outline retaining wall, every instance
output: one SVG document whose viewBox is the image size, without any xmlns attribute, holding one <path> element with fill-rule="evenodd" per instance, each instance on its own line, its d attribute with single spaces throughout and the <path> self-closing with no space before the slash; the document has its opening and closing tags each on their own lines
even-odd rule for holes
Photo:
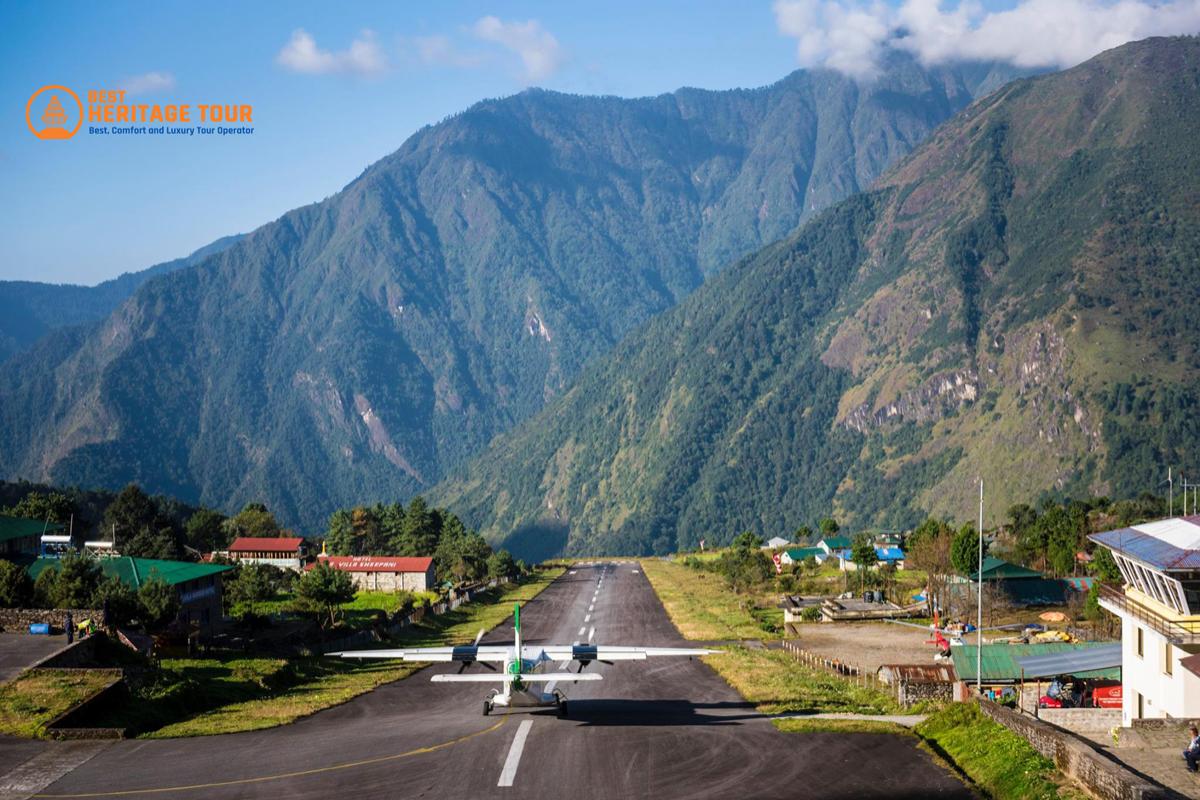
<svg viewBox="0 0 1200 800">
<path fill-rule="evenodd" d="M 1083 740 L 1046 722 L 1001 706 L 986 699 L 979 699 L 979 705 L 984 714 L 1026 739 L 1039 753 L 1053 761 L 1059 770 L 1081 784 L 1093 795 L 1104 800 L 1161 800 L 1171 796 L 1165 788 L 1149 782 L 1103 755 Z"/>
<path fill-rule="evenodd" d="M 1043 721 L 1076 733 L 1086 734 L 1107 733 L 1122 726 L 1122 709 L 1084 708 L 1040 708 L 1037 715 Z"/>
<path fill-rule="evenodd" d="M 0 608 L 0 629 L 12 632 L 23 632 L 27 633 L 31 624 L 40 623 L 48 623 L 54 628 L 61 629 L 65 626 L 66 613 L 71 613 L 75 622 L 78 623 L 86 619 L 100 620 L 102 616 L 102 611 L 85 609 L 42 609 Z"/>
<path fill-rule="evenodd" d="M 126 731 L 122 728 L 79 727 L 78 723 L 87 721 L 93 713 L 110 705 L 128 701 L 128 691 L 121 669 L 99 669 L 88 671 L 108 673 L 111 678 L 110 682 L 47 724 L 46 733 L 54 739 L 118 739 L 124 737 Z"/>
</svg>

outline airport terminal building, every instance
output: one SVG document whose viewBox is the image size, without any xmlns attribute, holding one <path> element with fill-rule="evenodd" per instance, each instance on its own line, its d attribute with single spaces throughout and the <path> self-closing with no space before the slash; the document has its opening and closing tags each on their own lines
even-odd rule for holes
<svg viewBox="0 0 1200 800">
<path fill-rule="evenodd" d="M 1129 727 L 1134 719 L 1153 718 L 1187 719 L 1200 717 L 1200 515 L 1163 520 L 1095 534 L 1088 537 L 1111 551 L 1125 581 L 1122 590 L 1101 586 L 1100 605 L 1121 619 L 1121 664 L 1124 689 L 1122 724 Z"/>
</svg>

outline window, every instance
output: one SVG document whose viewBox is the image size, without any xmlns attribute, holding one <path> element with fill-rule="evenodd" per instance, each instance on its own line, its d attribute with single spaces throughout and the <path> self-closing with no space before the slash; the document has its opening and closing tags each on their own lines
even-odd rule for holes
<svg viewBox="0 0 1200 800">
<path fill-rule="evenodd" d="M 1173 648 L 1170 642 L 1164 644 L 1163 653 L 1163 672 L 1167 675 L 1173 675 Z"/>
<path fill-rule="evenodd" d="M 1141 693 L 1137 693 L 1137 714 L 1136 718 L 1140 719 L 1144 718 L 1144 698 Z"/>
<path fill-rule="evenodd" d="M 1140 657 L 1144 657 L 1144 637 L 1143 630 L 1139 626 L 1136 630 L 1136 654 Z"/>
</svg>

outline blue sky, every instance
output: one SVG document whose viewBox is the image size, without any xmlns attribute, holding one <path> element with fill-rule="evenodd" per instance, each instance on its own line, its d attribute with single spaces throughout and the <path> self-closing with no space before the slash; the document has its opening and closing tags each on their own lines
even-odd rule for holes
<svg viewBox="0 0 1200 800">
<path fill-rule="evenodd" d="M 1028 23 L 1012 13 L 1037 13 L 1048 0 L 997 0 L 969 10 L 930 0 L 861 5 L 853 0 L 795 0 L 791 2 L 610 2 L 583 5 L 551 2 L 369 3 L 5 3 L 0 9 L 0 88 L 7 99 L 0 138 L 0 278 L 91 283 L 185 254 L 223 235 L 252 229 L 298 206 L 328 197 L 418 129 L 483 98 L 509 95 L 532 84 L 567 92 L 632 96 L 661 93 L 686 85 L 717 89 L 768 84 L 800 66 L 829 66 L 869 79 L 874 49 L 899 26 L 918 31 L 910 48 L 929 60 L 961 57 L 986 48 L 988 57 L 1072 62 L 1091 53 L 1064 50 L 1051 28 L 1045 44 L 1028 44 Z M 139 102 L 253 103 L 256 134 L 242 137 L 89 136 L 85 130 L 69 141 L 38 141 L 25 126 L 25 103 L 36 88 L 57 82 L 82 93 L 91 88 L 137 87 Z M 1200 0 L 1173 0 L 1176 16 L 1167 21 L 1155 8 L 1139 27 L 1125 18 L 1098 33 L 1105 42 L 1193 24 Z M 1005 27 L 1022 29 L 1021 42 L 997 47 Z M 1105 5 L 1104 0 L 1068 0 L 1081 6 Z M 1078 19 L 1055 23 L 1077 28 Z"/>
</svg>

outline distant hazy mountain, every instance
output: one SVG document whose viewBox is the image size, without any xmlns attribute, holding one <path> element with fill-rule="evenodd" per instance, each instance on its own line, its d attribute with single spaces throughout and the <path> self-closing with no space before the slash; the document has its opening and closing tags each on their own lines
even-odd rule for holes
<svg viewBox="0 0 1200 800">
<path fill-rule="evenodd" d="M 50 331 L 59 328 L 103 319 L 149 278 L 196 264 L 206 257 L 223 251 L 241 238 L 240 234 L 221 238 L 186 257 L 162 263 L 138 272 L 126 273 L 92 287 L 68 284 L 53 284 L 30 281 L 0 281 L 0 362 L 28 348 L 36 341 Z"/>
<path fill-rule="evenodd" d="M 1095 492 L 1127 497 L 1158 486 L 1170 463 L 1193 474 L 1200 437 L 1200 141 L 1200 39 L 1153 39 L 1118 48 L 1066 72 L 1017 81 L 959 114 L 885 177 L 877 190 L 848 199 L 709 282 L 676 308 L 641 328 L 590 369 L 564 397 L 486 451 L 430 495 L 526 557 L 559 552 L 637 553 L 726 541 L 744 529 L 780 535 L 831 512 L 855 525 L 910 525 L 926 512 L 971 520 L 981 474 L 986 479 L 988 520 L 1000 520 L 1008 506 L 1050 493 Z"/>
<path fill-rule="evenodd" d="M 87 328 L 60 329 L 0 368 L 0 465 L 5 476 L 112 487 L 136 479 L 150 490 L 229 509 L 253 499 L 267 502 L 286 524 L 312 530 L 338 505 L 408 496 L 432 486 L 452 466 L 560 394 L 588 360 L 605 352 L 628 331 L 678 302 L 726 263 L 785 234 L 821 208 L 866 186 L 944 120 L 1013 73 L 1007 68 L 976 66 L 926 69 L 898 55 L 878 81 L 865 88 L 833 72 L 798 72 L 762 90 L 683 91 L 652 98 L 576 97 L 537 90 L 483 103 L 418 133 L 327 201 L 292 211 L 199 265 L 148 281 L 106 319 Z"/>
</svg>

